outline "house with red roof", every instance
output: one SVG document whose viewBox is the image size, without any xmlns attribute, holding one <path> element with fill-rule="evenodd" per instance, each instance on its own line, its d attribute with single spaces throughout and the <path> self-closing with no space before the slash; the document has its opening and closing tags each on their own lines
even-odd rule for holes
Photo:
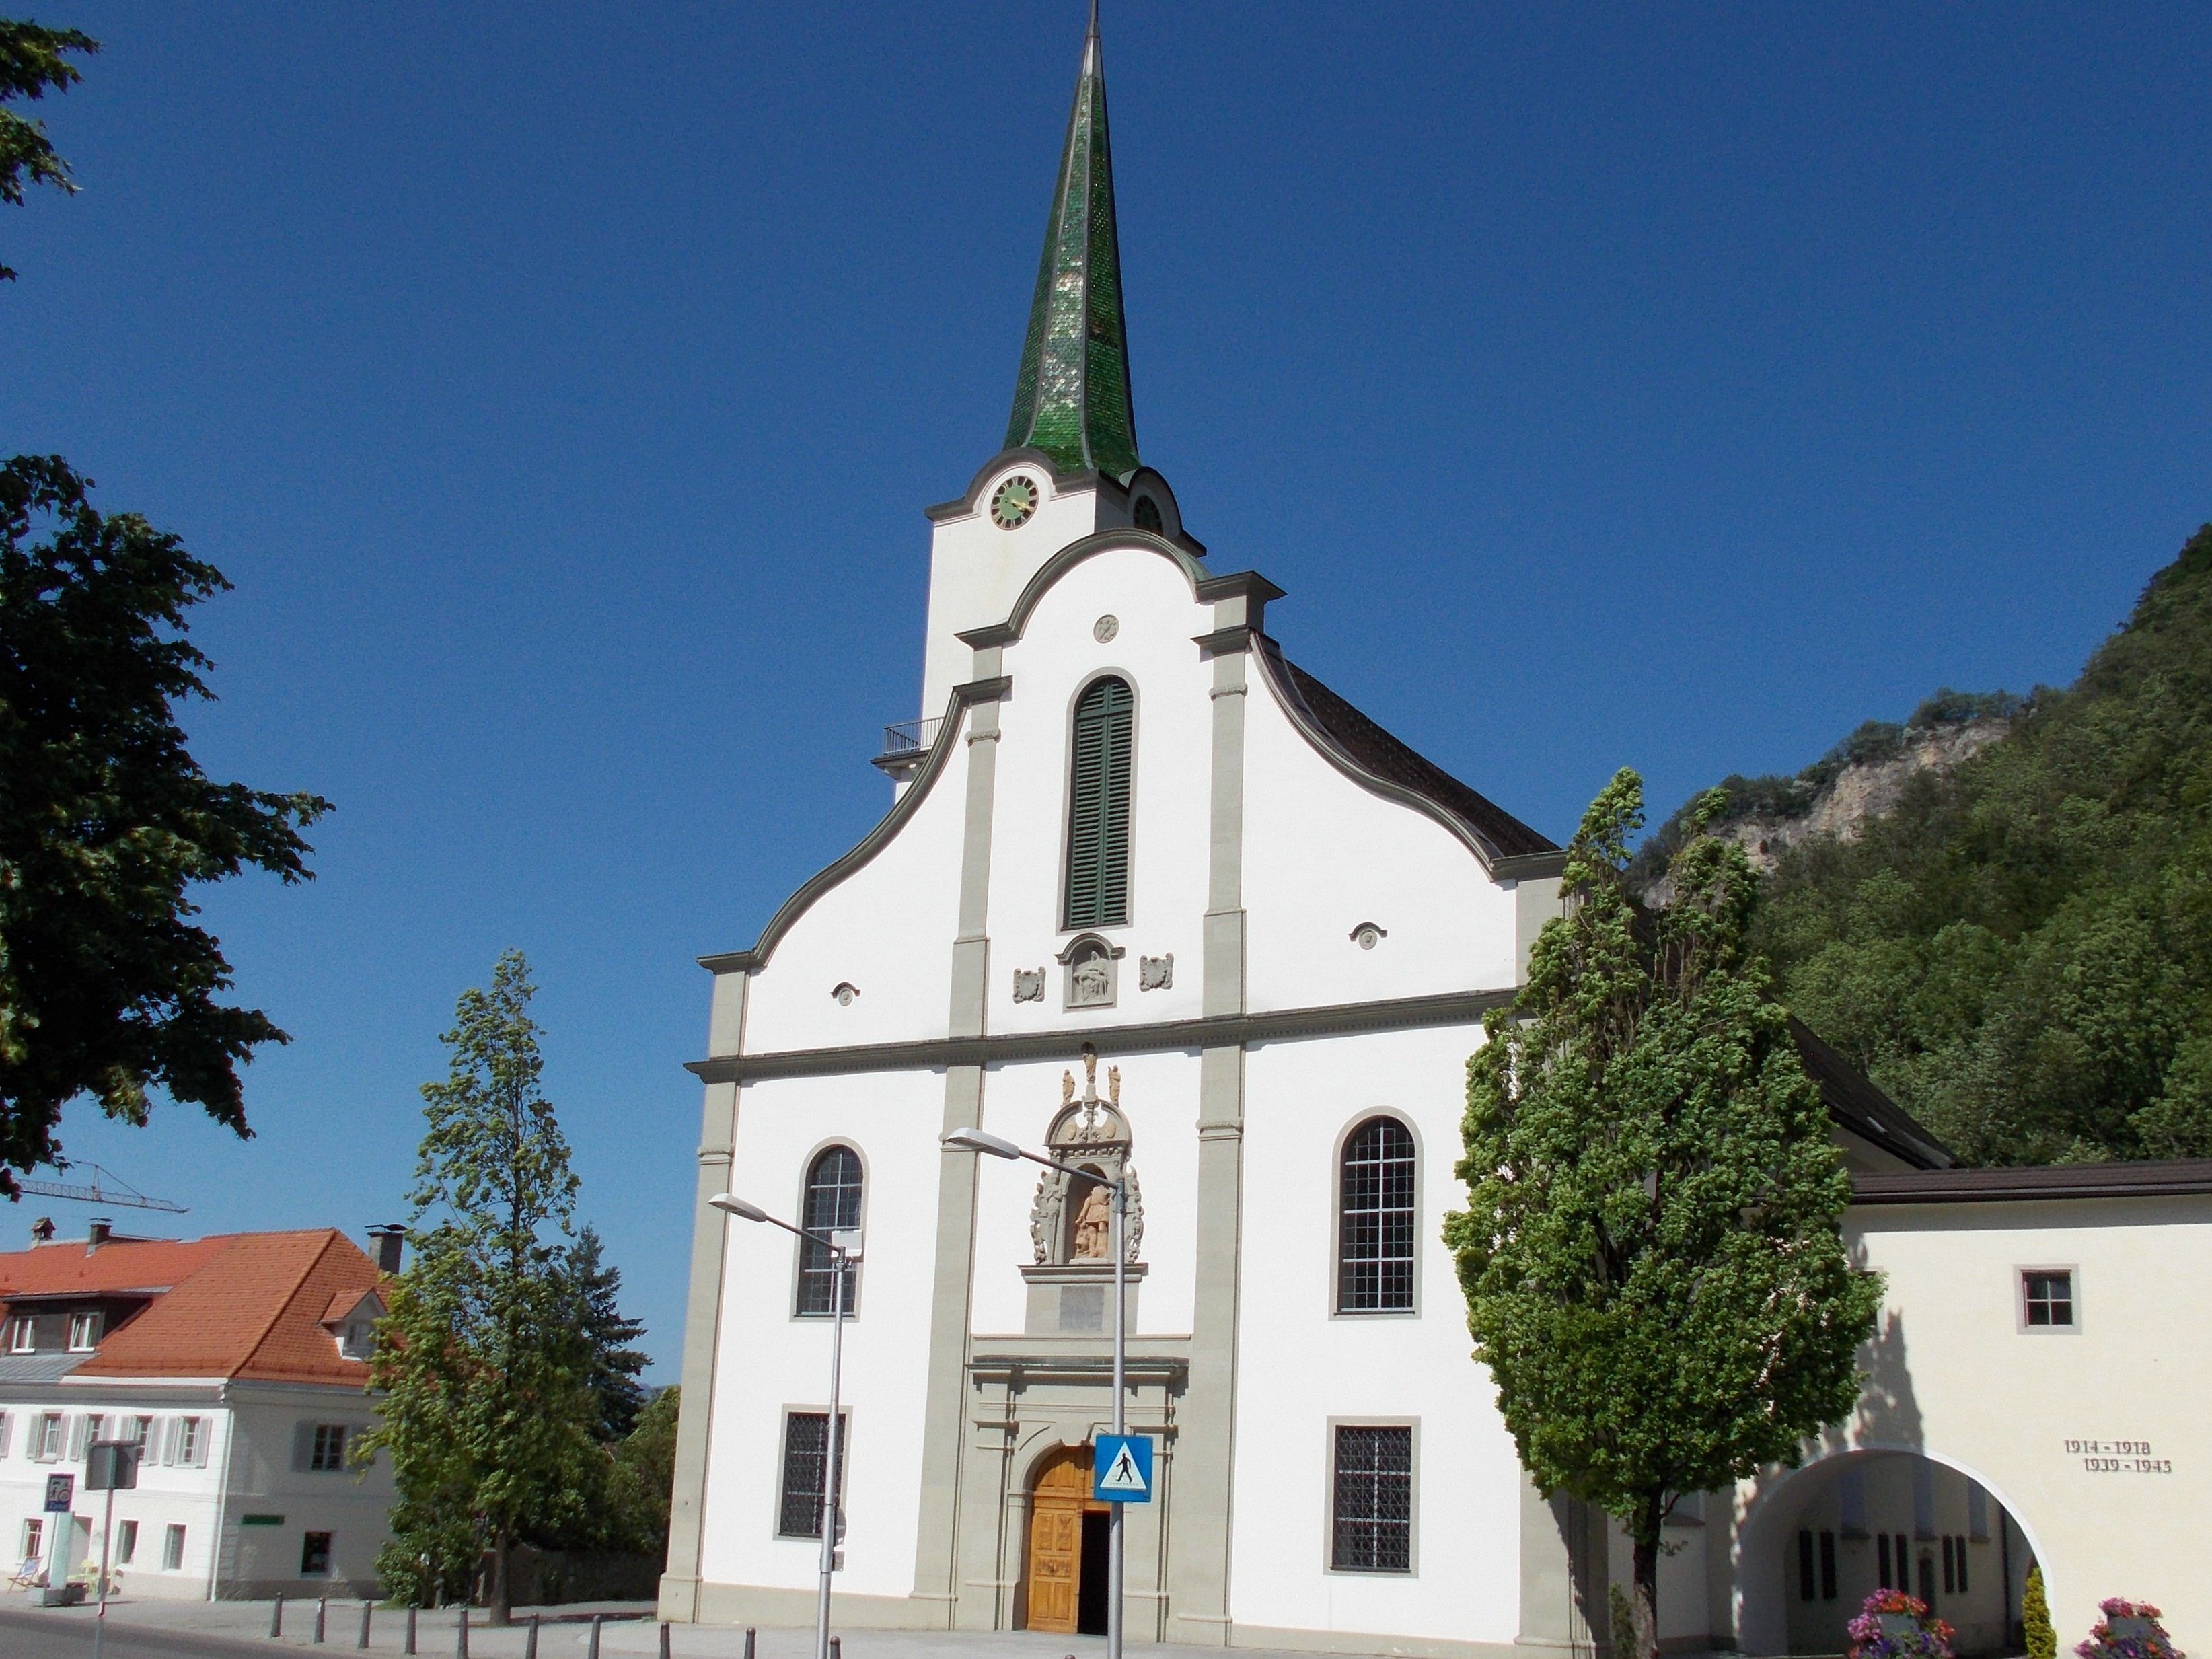
<svg viewBox="0 0 2212 1659">
<path fill-rule="evenodd" d="M 348 1454 L 374 1419 L 368 1365 L 387 1277 L 398 1269 L 398 1230 L 378 1230 L 378 1260 L 336 1230 L 231 1234 L 187 1241 L 127 1237 L 95 1221 L 84 1238 L 62 1241 L 42 1222 L 29 1249 L 0 1254 L 0 1547 L 17 1583 L 52 1583 L 97 1574 L 106 1495 L 85 1491 L 86 1449 L 97 1441 L 129 1441 L 140 1449 L 137 1486 L 116 1493 L 106 1555 L 120 1589 L 135 1596 L 204 1599 L 374 1593 L 392 1492 L 388 1464 L 357 1468 Z M 56 1476 L 67 1477 L 67 1509 L 49 1510 Z"/>
</svg>

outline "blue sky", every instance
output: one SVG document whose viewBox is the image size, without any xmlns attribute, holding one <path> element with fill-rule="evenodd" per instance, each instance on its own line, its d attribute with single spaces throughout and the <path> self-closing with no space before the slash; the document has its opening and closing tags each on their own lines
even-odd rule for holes
<svg viewBox="0 0 2212 1659">
<path fill-rule="evenodd" d="M 696 954 L 745 945 L 782 896 L 880 814 L 887 786 L 866 763 L 883 722 L 916 715 L 928 503 L 956 493 L 999 442 L 1080 41 L 1081 0 L 933 0 L 933 4 L 190 8 L 62 0 L 36 13 L 106 40 L 83 87 L 40 109 L 85 190 L 1 213 L 0 443 L 64 454 L 236 581 L 197 623 L 222 701 L 191 716 L 211 772 L 331 797 L 309 888 L 241 881 L 206 896 L 247 1000 L 295 1036 L 249 1073 L 250 1144 L 172 1108 L 141 1133 L 70 1114 L 67 1147 L 193 1207 L 189 1229 L 366 1224 L 398 1216 L 453 999 L 512 944 L 536 964 L 550 1072 L 597 1222 L 672 1381 L 682 1304 L 707 988 Z M 1560 838 L 1615 766 L 1643 769 L 1657 811 L 1727 772 L 1796 769 L 1866 717 L 1899 718 L 1932 689 L 2063 683 L 2212 508 L 2208 482 L 2212 20 L 2201 7 L 1533 7 L 1106 1 L 1107 58 L 1139 439 L 1223 569 L 1258 567 L 1290 591 L 1269 619 L 1299 661 L 1506 806 Z"/>
</svg>

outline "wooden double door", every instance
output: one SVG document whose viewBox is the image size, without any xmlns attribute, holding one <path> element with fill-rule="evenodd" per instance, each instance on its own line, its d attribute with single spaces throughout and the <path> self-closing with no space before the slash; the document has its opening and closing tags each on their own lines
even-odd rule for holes
<svg viewBox="0 0 2212 1659">
<path fill-rule="evenodd" d="M 1040 1466 L 1032 1488 L 1027 1577 L 1027 1629 L 1062 1633 L 1104 1634 L 1107 1615 L 1109 1506 L 1092 1498 L 1092 1451 L 1087 1447 L 1061 1449 Z"/>
</svg>

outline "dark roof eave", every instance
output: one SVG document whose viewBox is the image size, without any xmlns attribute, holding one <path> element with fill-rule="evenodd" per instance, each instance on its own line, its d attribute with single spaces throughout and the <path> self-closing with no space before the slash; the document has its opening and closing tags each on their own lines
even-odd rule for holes
<svg viewBox="0 0 2212 1659">
<path fill-rule="evenodd" d="M 2019 1202 L 2212 1195 L 2212 1158 L 2061 1165 L 1957 1168 L 1854 1176 L 1854 1206 Z"/>
</svg>

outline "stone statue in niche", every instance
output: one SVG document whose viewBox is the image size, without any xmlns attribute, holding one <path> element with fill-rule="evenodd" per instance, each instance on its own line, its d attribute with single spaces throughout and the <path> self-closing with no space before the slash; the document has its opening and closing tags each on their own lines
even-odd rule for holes
<svg viewBox="0 0 2212 1659">
<path fill-rule="evenodd" d="M 1124 1218 L 1124 1256 L 1132 1264 L 1139 1261 L 1143 1230 L 1142 1202 L 1133 1164 L 1130 1162 L 1131 1134 L 1120 1105 L 1121 1079 L 1118 1066 L 1107 1068 L 1105 1098 L 1098 1094 L 1097 1053 L 1087 1045 L 1084 1050 L 1085 1079 L 1079 1096 L 1073 1074 L 1063 1073 L 1061 1107 L 1047 1133 L 1047 1149 L 1055 1158 L 1127 1184 L 1127 1206 Z M 1041 1265 L 1111 1261 L 1111 1189 L 1103 1182 L 1080 1180 L 1053 1169 L 1040 1178 L 1032 1209 L 1030 1233 L 1036 1262 Z"/>
<path fill-rule="evenodd" d="M 1107 1188 L 1092 1182 L 1076 1216 L 1069 1253 L 1070 1261 L 1110 1261 L 1111 1205 Z"/>
<path fill-rule="evenodd" d="M 1013 970 L 1013 1000 L 1018 1003 L 1043 1001 L 1045 991 L 1046 970 L 1041 968 L 1033 969 L 1017 969 Z"/>
</svg>

